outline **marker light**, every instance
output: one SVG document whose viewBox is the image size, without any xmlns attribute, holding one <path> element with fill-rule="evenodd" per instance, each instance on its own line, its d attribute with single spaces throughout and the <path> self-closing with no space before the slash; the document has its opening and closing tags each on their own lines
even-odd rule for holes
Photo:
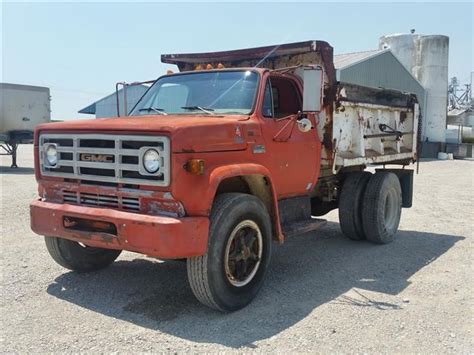
<svg viewBox="0 0 474 355">
<path fill-rule="evenodd" d="M 191 174 L 196 175 L 202 175 L 204 172 L 204 161 L 200 159 L 189 159 L 184 166 L 184 169 Z"/>
</svg>

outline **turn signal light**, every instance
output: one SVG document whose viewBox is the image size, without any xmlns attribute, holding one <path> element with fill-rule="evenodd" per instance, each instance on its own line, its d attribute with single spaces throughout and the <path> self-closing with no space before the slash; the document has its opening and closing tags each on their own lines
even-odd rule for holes
<svg viewBox="0 0 474 355">
<path fill-rule="evenodd" d="M 202 175 L 204 172 L 204 160 L 198 159 L 191 159 L 187 161 L 188 162 L 184 165 L 184 169 L 188 172 L 194 175 Z"/>
</svg>

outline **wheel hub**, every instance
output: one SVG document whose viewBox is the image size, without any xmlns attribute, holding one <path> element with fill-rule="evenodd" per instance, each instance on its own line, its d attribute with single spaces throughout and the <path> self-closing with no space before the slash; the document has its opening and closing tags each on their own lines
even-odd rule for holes
<svg viewBox="0 0 474 355">
<path fill-rule="evenodd" d="M 263 240 L 261 232 L 257 224 L 250 220 L 246 220 L 239 223 L 232 232 L 227 242 L 225 253 L 225 272 L 227 279 L 233 286 L 240 287 L 247 285 L 255 276 L 259 268 L 263 250 Z"/>
</svg>

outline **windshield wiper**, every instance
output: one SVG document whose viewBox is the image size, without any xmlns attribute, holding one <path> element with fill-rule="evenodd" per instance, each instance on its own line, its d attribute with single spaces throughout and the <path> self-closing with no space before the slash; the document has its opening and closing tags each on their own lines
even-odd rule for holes
<svg viewBox="0 0 474 355">
<path fill-rule="evenodd" d="M 215 113 L 211 112 L 215 110 L 211 108 L 207 108 L 199 106 L 183 106 L 182 109 L 189 110 L 194 110 L 194 111 L 198 110 L 204 112 L 208 114 L 215 115 L 213 114 Z"/>
<path fill-rule="evenodd" d="M 165 111 L 164 113 L 164 109 L 158 108 L 156 108 L 151 106 L 149 107 L 139 109 L 139 112 L 146 111 L 153 111 L 161 115 L 168 115 Z"/>
</svg>

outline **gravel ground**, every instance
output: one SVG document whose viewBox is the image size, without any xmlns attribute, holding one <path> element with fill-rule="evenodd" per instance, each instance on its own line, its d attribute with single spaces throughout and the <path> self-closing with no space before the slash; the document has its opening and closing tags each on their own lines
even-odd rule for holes
<svg viewBox="0 0 474 355">
<path fill-rule="evenodd" d="M 164 262 L 126 252 L 108 269 L 90 274 L 75 274 L 56 265 L 48 255 L 42 238 L 30 231 L 28 204 L 37 195 L 32 166 L 32 146 L 26 145 L 19 150 L 19 169 L 9 169 L 10 159 L 3 156 L 0 162 L 1 210 L 1 308 L 0 352 L 150 352 L 154 351 L 177 352 L 255 351 L 264 352 L 360 352 L 473 353 L 474 280 L 473 275 L 473 239 L 474 161 L 427 161 L 421 163 L 421 172 L 415 179 L 414 207 L 403 211 L 399 237 L 390 245 L 379 246 L 346 240 L 339 230 L 336 212 L 328 214 L 328 226 L 317 232 L 295 237 L 276 249 L 268 279 L 256 300 L 247 308 L 232 314 L 221 314 L 201 306 L 194 298 L 186 280 L 186 265 L 180 262 Z"/>
</svg>

